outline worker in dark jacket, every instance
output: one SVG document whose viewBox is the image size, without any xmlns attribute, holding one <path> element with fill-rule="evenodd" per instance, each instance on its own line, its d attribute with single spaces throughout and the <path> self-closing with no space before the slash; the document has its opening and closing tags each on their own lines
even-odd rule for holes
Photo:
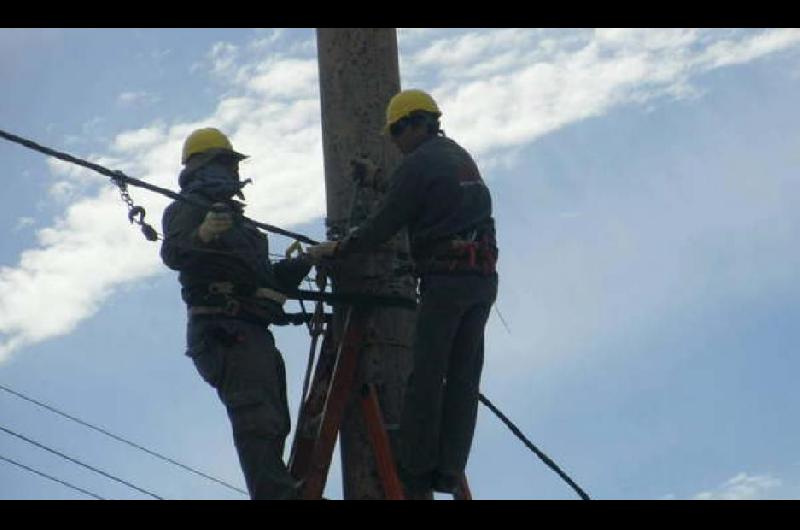
<svg viewBox="0 0 800 530">
<path fill-rule="evenodd" d="M 409 496 L 414 497 L 432 489 L 452 493 L 459 485 L 467 462 L 476 423 L 480 379 L 483 363 L 484 327 L 496 297 L 498 279 L 495 267 L 497 252 L 490 194 L 472 157 L 454 141 L 444 136 L 439 123 L 441 112 L 431 96 L 419 90 L 406 90 L 396 95 L 387 106 L 387 127 L 393 142 L 405 156 L 390 179 L 390 188 L 377 212 L 340 242 L 327 242 L 309 249 L 309 253 L 317 257 L 336 256 L 373 249 L 406 226 L 420 284 L 421 301 L 414 341 L 414 367 L 407 384 L 400 430 L 399 468 Z"/>
<path fill-rule="evenodd" d="M 165 210 L 163 220 L 164 241 L 160 252 L 166 266 L 178 271 L 182 297 L 188 307 L 187 350 L 202 378 L 216 389 L 231 421 L 234 441 L 250 495 L 254 499 L 287 499 L 296 497 L 298 486 L 283 462 L 284 443 L 290 429 L 284 362 L 268 326 L 284 319 L 282 290 L 295 288 L 312 266 L 305 257 L 270 264 L 268 257 L 268 240 L 256 227 L 234 214 L 243 212 L 243 204 L 233 197 L 244 198 L 237 165 L 245 156 L 235 152 L 226 136 L 215 128 L 195 130 L 184 143 L 182 161 L 185 167 L 179 178 L 182 196 L 192 201 L 214 206 L 205 209 L 178 199 Z"/>
</svg>

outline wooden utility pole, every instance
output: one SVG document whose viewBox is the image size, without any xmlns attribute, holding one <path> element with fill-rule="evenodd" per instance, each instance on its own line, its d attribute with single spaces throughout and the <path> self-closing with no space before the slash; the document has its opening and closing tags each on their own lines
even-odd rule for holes
<svg viewBox="0 0 800 530">
<path fill-rule="evenodd" d="M 385 108 L 392 96 L 400 90 L 396 30 L 391 28 L 371 29 L 318 28 L 317 35 L 327 209 L 328 239 L 340 239 L 350 227 L 355 227 L 375 209 L 381 198 L 379 192 L 364 189 L 356 195 L 351 160 L 364 155 L 381 167 L 384 175 L 390 175 L 400 160 L 400 154 L 380 132 L 385 122 Z M 391 308 L 375 308 L 369 323 L 353 396 L 363 383 L 373 383 L 377 387 L 381 409 L 393 444 L 396 448 L 396 427 L 399 423 L 404 385 L 411 366 L 411 344 L 415 314 L 407 309 Z M 334 277 L 336 291 L 414 296 L 415 284 L 409 275 L 397 275 L 396 271 L 405 269 L 409 263 L 407 237 L 404 231 L 372 253 L 356 255 L 340 264 Z M 341 429 L 340 443 L 344 499 L 380 499 L 384 496 L 358 400 L 350 399 Z M 344 315 L 334 313 L 334 338 L 340 340 Z"/>
</svg>

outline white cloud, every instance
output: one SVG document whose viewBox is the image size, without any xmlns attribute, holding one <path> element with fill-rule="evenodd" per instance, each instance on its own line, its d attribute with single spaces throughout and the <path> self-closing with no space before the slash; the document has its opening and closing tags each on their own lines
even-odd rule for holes
<svg viewBox="0 0 800 530">
<path fill-rule="evenodd" d="M 317 65 L 315 60 L 297 60 L 290 59 L 277 61 L 267 65 L 264 71 L 247 80 L 247 87 L 253 91 L 261 93 L 267 96 L 289 98 L 306 98 L 319 92 L 315 84 L 318 77 Z"/>
<path fill-rule="evenodd" d="M 149 148 L 153 146 L 163 139 L 164 133 L 163 126 L 156 125 L 151 127 L 125 132 L 117 135 L 112 146 L 114 150 L 123 152 Z"/>
<path fill-rule="evenodd" d="M 509 45 L 513 47 L 528 43 L 525 34 L 515 28 L 497 31 L 467 34 L 454 39 L 445 39 L 437 41 L 417 54 L 414 62 L 419 66 L 449 67 L 454 66 L 470 66 L 476 62 L 484 60 L 487 52 L 494 52 L 499 48 Z"/>
<path fill-rule="evenodd" d="M 132 278 L 141 277 L 143 272 L 152 269 L 154 259 L 140 236 L 130 229 L 124 215 L 110 190 L 106 190 L 97 197 L 83 200 L 71 206 L 55 226 L 39 230 L 37 234 L 39 247 L 24 251 L 17 267 L 0 267 L 0 332 L 5 336 L 0 344 L 0 359 L 13 349 L 70 331 L 77 323 L 93 314 L 115 286 Z"/>
<path fill-rule="evenodd" d="M 286 30 L 278 28 L 268 28 L 266 29 L 258 30 L 260 36 L 249 43 L 248 47 L 254 50 L 260 51 L 273 46 L 286 35 Z"/>
<path fill-rule="evenodd" d="M 433 92 L 443 104 L 446 130 L 481 156 L 500 164 L 513 163 L 514 148 L 565 125 L 606 111 L 618 104 L 651 100 L 660 94 L 679 95 L 692 76 L 733 60 L 750 60 L 800 41 L 800 36 L 790 30 L 719 37 L 707 32 L 657 30 L 653 32 L 499 30 L 459 33 L 425 49 L 413 50 L 407 65 L 413 75 L 422 70 L 434 72 Z M 249 216 L 285 227 L 323 215 L 325 205 L 316 63 L 304 56 L 313 38 L 297 44 L 298 56 L 270 54 L 267 44 L 241 49 L 229 43 L 215 43 L 208 55 L 212 73 L 219 76 L 228 91 L 209 115 L 190 123 L 158 123 L 117 134 L 103 156 L 92 156 L 92 160 L 161 186 L 176 188 L 181 144 L 191 129 L 215 125 L 229 134 L 236 148 L 252 157 L 242 167 L 242 174 L 256 182 L 246 190 Z M 51 194 L 76 197 L 54 226 L 38 230 L 38 246 L 23 252 L 16 266 L 0 268 L 0 357 L 21 346 L 69 332 L 82 320 L 91 316 L 117 287 L 163 271 L 156 245 L 147 242 L 129 224 L 117 191 L 105 183 L 98 193 L 89 187 L 106 178 L 57 161 L 48 161 L 53 173 L 64 178 L 52 187 Z M 623 224 L 612 219 L 606 228 L 610 243 L 624 256 L 636 256 L 636 242 Z M 131 196 L 148 210 L 148 220 L 158 226 L 157 216 L 168 202 L 162 197 L 131 187 Z M 588 239 L 580 250 L 554 240 L 562 260 L 575 251 L 576 264 L 601 242 Z M 560 272 L 585 282 L 589 275 L 583 266 L 573 272 L 563 263 L 551 263 Z M 570 315 L 570 294 L 559 287 L 552 297 L 567 305 L 560 314 Z M 590 299 L 587 311 L 605 311 L 607 301 L 598 293 L 593 307 Z M 603 321 L 588 325 L 575 315 L 576 329 L 599 329 Z M 530 317 L 548 323 L 548 314 L 534 314 Z M 102 122 L 87 122 L 87 130 L 95 130 Z M 602 286 L 604 270 L 598 269 L 597 284 Z M 515 56 L 513 50 L 529 50 Z"/>
<path fill-rule="evenodd" d="M 238 47 L 232 44 L 223 42 L 216 42 L 213 46 L 208 55 L 209 60 L 211 61 L 212 71 L 215 75 L 223 76 L 227 75 L 231 70 L 235 68 L 235 64 L 238 54 Z"/>
<path fill-rule="evenodd" d="M 738 474 L 713 490 L 700 492 L 692 498 L 698 500 L 741 500 L 764 499 L 769 498 L 769 492 L 782 485 L 782 480 L 768 475 L 757 475 L 753 476 L 743 472 Z"/>
<path fill-rule="evenodd" d="M 97 116 L 88 120 L 81 124 L 80 129 L 74 130 L 69 134 L 64 134 L 64 143 L 71 146 L 80 145 L 84 145 L 88 143 L 101 143 L 105 141 L 104 135 L 107 122 L 106 118 L 102 116 Z"/>
<path fill-rule="evenodd" d="M 45 162 L 51 172 L 57 176 L 63 177 L 74 185 L 86 190 L 90 186 L 109 181 L 106 177 L 92 170 L 79 165 L 67 162 L 54 158 L 47 158 Z M 110 169 L 124 169 L 128 166 L 127 162 L 115 156 L 106 156 L 94 154 L 84 156 L 80 154 L 77 158 L 106 167 Z M 126 141 L 136 141 L 135 135 L 132 139 Z M 57 184 L 56 187 L 64 185 Z M 111 148 L 114 148 L 113 143 Z"/>
<path fill-rule="evenodd" d="M 528 143 L 567 124 L 600 115 L 621 104 L 641 104 L 662 96 L 677 98 L 697 95 L 689 81 L 692 77 L 722 66 L 750 61 L 800 43 L 800 30 L 784 29 L 741 33 L 716 30 L 660 29 L 653 30 L 635 29 L 566 32 L 509 29 L 464 34 L 443 38 L 422 49 L 410 45 L 405 63 L 407 70 L 427 71 L 435 79 L 429 89 L 441 104 L 445 129 L 477 153 Z"/>
<path fill-rule="evenodd" d="M 117 98 L 117 101 L 120 105 L 128 107 L 141 104 L 146 105 L 158 102 L 158 97 L 145 91 L 127 91 L 119 94 Z"/>
<path fill-rule="evenodd" d="M 398 41 L 404 43 L 417 43 L 430 36 L 436 30 L 429 28 L 397 28 Z"/>
<path fill-rule="evenodd" d="M 50 186 L 48 192 L 51 197 L 58 202 L 63 203 L 70 201 L 76 197 L 76 193 L 77 186 L 69 181 L 61 180 Z"/>
<path fill-rule="evenodd" d="M 100 181 L 101 177 L 96 173 L 86 168 L 57 159 L 53 158 L 47 158 L 46 163 L 51 172 L 56 175 L 66 177 L 74 182 L 81 182 L 86 183 L 94 181 Z"/>
<path fill-rule="evenodd" d="M 784 28 L 767 31 L 742 40 L 723 40 L 713 43 L 699 58 L 697 62 L 707 69 L 747 62 L 768 54 L 795 45 L 800 39 L 800 29 L 790 28 Z"/>
</svg>

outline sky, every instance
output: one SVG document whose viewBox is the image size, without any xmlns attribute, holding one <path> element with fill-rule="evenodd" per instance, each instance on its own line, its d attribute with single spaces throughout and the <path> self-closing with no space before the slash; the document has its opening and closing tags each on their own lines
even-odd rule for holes
<svg viewBox="0 0 800 530">
<path fill-rule="evenodd" d="M 795 381 L 800 343 L 800 209 L 791 206 L 800 191 L 800 29 L 398 29 L 402 87 L 427 89 L 440 103 L 444 131 L 473 154 L 492 192 L 500 252 L 498 301 L 486 329 L 486 360 L 480 389 L 594 499 L 800 499 L 800 394 Z M 4 141 L 0 145 L 4 187 L 0 204 L 0 384 L 244 489 L 225 409 L 185 354 L 185 315 L 175 274 L 160 263 L 158 247 L 127 222 L 125 204 L 105 177 Z M 175 190 L 182 142 L 193 129 L 212 125 L 228 133 L 236 149 L 250 155 L 240 171 L 255 182 L 247 190 L 249 216 L 322 239 L 325 205 L 315 33 L 311 29 L 0 29 L 0 129 Z M 166 499 L 242 499 L 246 497 L 0 391 L 0 425 Z M 487 409 L 481 407 L 467 473 L 475 499 L 576 499 L 576 494 L 517 440 Z M 36 447 L 0 430 L 0 455 L 107 499 L 144 499 L 148 496 Z M 0 499 L 91 499 L 82 493 L 1 460 Z M 300 326 L 273 330 L 287 365 L 289 404 L 295 415 L 307 356 L 308 335 Z M 168 199 L 134 188 L 131 194 L 157 228 Z M 334 458 L 325 497 L 342 498 L 338 458 Z M 271 235 L 272 250 L 282 252 L 292 241 Z"/>
</svg>

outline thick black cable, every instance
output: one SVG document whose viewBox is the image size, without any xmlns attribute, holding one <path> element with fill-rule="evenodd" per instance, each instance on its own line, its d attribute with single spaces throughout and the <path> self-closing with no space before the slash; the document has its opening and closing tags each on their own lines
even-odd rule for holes
<svg viewBox="0 0 800 530">
<path fill-rule="evenodd" d="M 100 500 L 107 500 L 100 496 L 64 481 L 46 474 L 35 469 L 0 455 L 0 459 L 33 473 L 48 479 L 66 486 L 70 488 Z"/>
<path fill-rule="evenodd" d="M 1 430 L 24 441 L 56 455 L 60 457 L 90 470 L 131 488 L 159 500 L 164 500 L 163 498 L 128 482 L 78 460 L 53 449 L 4 427 L 0 425 Z"/>
<path fill-rule="evenodd" d="M 87 168 L 111 178 L 116 183 L 122 183 L 145 189 L 208 210 L 213 204 L 191 199 L 165 188 L 162 188 L 128 176 L 120 171 L 113 171 L 100 165 L 80 159 L 66 153 L 57 151 L 40 145 L 32 141 L 4 131 L 0 129 L 0 137 L 52 157 Z M 266 231 L 290 237 L 308 244 L 318 244 L 318 242 L 304 235 L 286 230 L 276 226 L 265 223 L 255 221 L 235 212 L 231 212 L 235 215 Z"/>
<path fill-rule="evenodd" d="M 479 400 L 497 416 L 512 432 L 516 436 L 549 467 L 554 471 L 574 489 L 583 500 L 590 500 L 590 497 L 551 459 L 526 438 L 522 432 L 487 398 L 483 394 L 479 393 Z"/>
<path fill-rule="evenodd" d="M 0 384 L 0 389 L 45 409 L 86 427 L 92 429 L 113 439 L 126 444 L 150 455 L 172 464 L 192 473 L 200 476 L 243 494 L 247 496 L 247 492 L 228 483 L 222 480 L 206 474 L 191 467 L 183 464 L 149 449 L 82 420 L 59 410 L 51 406 L 36 400 Z"/>
</svg>

